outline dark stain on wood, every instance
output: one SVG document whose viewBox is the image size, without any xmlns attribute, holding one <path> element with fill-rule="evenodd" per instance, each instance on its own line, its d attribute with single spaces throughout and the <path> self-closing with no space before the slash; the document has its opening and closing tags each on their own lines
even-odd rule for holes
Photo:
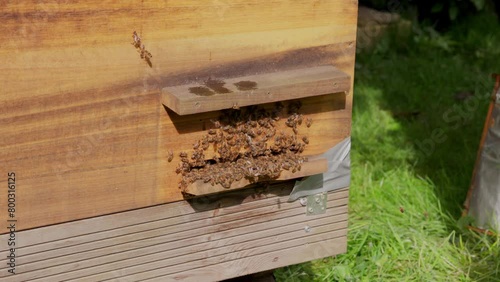
<svg viewBox="0 0 500 282">
<path fill-rule="evenodd" d="M 236 83 L 233 84 L 239 89 L 237 90 L 244 91 L 253 90 L 257 89 L 257 83 L 253 81 L 240 81 Z"/>
<path fill-rule="evenodd" d="M 223 86 L 227 83 L 219 79 L 213 79 L 209 77 L 204 83 L 205 86 L 220 94 L 229 93 L 233 92 L 232 91 Z"/>
<path fill-rule="evenodd" d="M 332 44 L 330 45 L 320 46 L 286 51 L 269 55 L 227 63 L 199 69 L 196 71 L 190 71 L 182 72 L 161 77 L 164 86 L 176 86 L 184 84 L 188 81 L 193 83 L 200 82 L 199 77 L 221 77 L 225 79 L 239 77 L 249 75 L 255 75 L 265 73 L 312 67 L 322 65 L 331 65 L 333 61 L 336 68 L 342 69 L 346 67 L 351 67 L 352 62 L 342 62 L 342 56 L 353 55 L 356 48 L 345 50 L 345 44 Z"/>
<path fill-rule="evenodd" d="M 215 95 L 215 92 L 211 91 L 209 88 L 202 86 L 199 86 L 195 87 L 190 87 L 189 89 L 190 93 L 192 93 L 199 96 L 210 96 Z"/>
</svg>

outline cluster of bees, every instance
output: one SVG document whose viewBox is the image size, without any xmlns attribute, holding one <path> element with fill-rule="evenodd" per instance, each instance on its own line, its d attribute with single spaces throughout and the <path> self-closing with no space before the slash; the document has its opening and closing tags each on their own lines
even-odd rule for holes
<svg viewBox="0 0 500 282">
<path fill-rule="evenodd" d="M 228 189 L 233 182 L 241 180 L 245 178 L 253 182 L 276 179 L 284 169 L 293 172 L 301 170 L 301 164 L 307 159 L 300 155 L 304 150 L 309 141 L 307 136 L 298 137 L 298 127 L 303 124 L 303 116 L 297 112 L 301 105 L 297 100 L 288 104 L 288 117 L 283 119 L 285 106 L 281 102 L 276 103 L 274 109 L 268 110 L 255 106 L 251 106 L 241 110 L 225 110 L 217 120 L 212 120 L 213 127 L 199 140 L 193 146 L 193 151 L 190 156 L 185 151 L 178 154 L 181 160 L 176 170 L 182 177 L 179 187 L 184 190 L 189 184 L 199 181 L 213 185 L 219 184 Z M 285 120 L 285 124 L 292 129 L 290 134 L 283 131 L 277 132 L 277 124 L 281 119 Z M 306 127 L 311 127 L 312 119 L 305 119 Z M 173 153 L 169 151 L 169 162 L 173 157 Z M 213 147 L 212 156 L 206 157 Z"/>
<path fill-rule="evenodd" d="M 138 35 L 136 31 L 134 31 L 132 35 L 133 41 L 131 44 L 135 47 L 140 55 L 141 59 L 145 60 L 148 64 L 151 68 L 152 66 L 151 60 L 152 56 L 151 53 L 145 49 L 145 45 L 141 43 L 141 37 Z"/>
</svg>

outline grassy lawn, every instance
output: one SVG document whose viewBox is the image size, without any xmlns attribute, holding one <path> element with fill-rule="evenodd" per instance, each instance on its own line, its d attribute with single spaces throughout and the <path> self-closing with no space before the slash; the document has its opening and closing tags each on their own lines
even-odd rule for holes
<svg viewBox="0 0 500 282">
<path fill-rule="evenodd" d="M 500 281 L 500 239 L 476 234 L 465 229 L 460 218 L 463 203 L 468 189 L 481 133 L 493 84 L 490 73 L 500 72 L 500 26 L 493 16 L 481 15 L 456 26 L 446 33 L 439 35 L 425 29 L 407 36 L 388 35 L 373 50 L 363 50 L 357 54 L 352 139 L 352 179 L 350 192 L 348 250 L 346 254 L 276 270 L 275 275 L 278 281 Z"/>
</svg>

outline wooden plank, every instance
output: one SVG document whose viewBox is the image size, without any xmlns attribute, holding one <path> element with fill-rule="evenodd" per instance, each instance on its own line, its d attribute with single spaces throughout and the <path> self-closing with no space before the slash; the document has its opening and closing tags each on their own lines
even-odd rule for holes
<svg viewBox="0 0 500 282">
<path fill-rule="evenodd" d="M 346 229 L 330 232 L 326 232 L 292 240 L 274 242 L 273 244 L 264 246 L 259 246 L 250 250 L 234 251 L 222 257 L 210 257 L 195 261 L 189 264 L 183 264 L 173 265 L 168 267 L 161 261 L 147 265 L 152 269 L 145 267 L 134 269 L 141 272 L 134 273 L 132 268 L 119 269 L 113 273 L 113 276 L 109 277 L 110 280 L 117 277 L 128 279 L 142 280 L 157 277 L 163 275 L 173 274 L 177 272 L 186 271 L 196 268 L 216 265 L 225 262 L 249 257 L 268 252 L 287 249 L 299 245 L 305 245 L 325 240 L 342 237 L 345 237 L 347 233 Z M 80 281 L 95 281 L 103 275 L 94 275 L 89 277 L 79 278 Z M 336 226 L 323 226 L 316 229 L 320 231 L 331 230 L 335 230 Z"/>
<path fill-rule="evenodd" d="M 18 255 L 23 256 L 30 256 L 31 260 L 43 259 L 41 252 L 49 252 L 71 254 L 76 251 L 91 250 L 98 246 L 102 247 L 111 245 L 115 245 L 134 241 L 135 234 L 140 232 L 144 239 L 149 239 L 153 240 L 160 235 L 167 235 L 175 233 L 179 236 L 189 237 L 199 231 L 193 231 L 192 228 L 204 228 L 210 231 L 214 223 L 222 224 L 217 230 L 221 230 L 224 228 L 234 228 L 238 226 L 244 226 L 265 221 L 265 219 L 259 218 L 254 218 L 253 214 L 257 213 L 266 214 L 267 220 L 278 218 L 284 214 L 291 216 L 302 213 L 297 210 L 293 210 L 293 206 L 287 205 L 279 209 L 275 205 L 282 201 L 276 201 L 271 205 L 265 207 L 253 209 L 245 212 L 239 211 L 235 213 L 230 213 L 225 216 L 215 217 L 209 213 L 205 213 L 207 218 L 197 220 L 198 216 L 196 217 L 191 216 L 177 217 L 173 220 L 166 220 L 136 225 L 107 232 L 100 232 L 94 236 L 89 235 L 72 237 L 63 240 L 53 241 L 43 244 L 36 244 L 31 246 L 18 248 Z M 334 200 L 331 204 L 347 204 L 347 197 Z M 84 245 L 90 241 L 94 242 L 92 245 Z M 100 240 L 98 243 L 93 241 Z"/>
<path fill-rule="evenodd" d="M 204 81 L 182 85 L 162 88 L 162 103 L 180 115 L 192 114 L 232 108 L 239 108 L 245 106 L 275 102 L 342 92 L 348 93 L 350 86 L 350 76 L 330 65 L 305 68 L 231 78 L 209 78 Z"/>
<path fill-rule="evenodd" d="M 347 216 L 345 212 L 339 215 L 320 218 L 314 221 L 302 222 L 288 226 L 277 228 L 272 224 L 262 232 L 232 231 L 236 233 L 234 237 L 215 239 L 209 238 L 219 233 L 209 234 L 187 240 L 173 241 L 165 243 L 157 243 L 148 247 L 132 249 L 123 249 L 119 246 L 114 248 L 114 252 L 104 252 L 100 255 L 92 258 L 81 258 L 61 257 L 63 263 L 43 260 L 34 263 L 24 262 L 17 270 L 22 279 L 32 280 L 38 278 L 42 278 L 51 275 L 51 279 L 62 280 L 80 278 L 92 274 L 100 274 L 92 277 L 96 282 L 110 277 L 109 270 L 127 268 L 128 273 L 141 272 L 148 269 L 141 266 L 141 262 L 147 260 L 152 268 L 162 265 L 169 265 L 190 264 L 197 260 L 209 257 L 218 257 L 220 261 L 236 250 L 249 250 L 256 246 L 263 246 L 274 243 L 270 238 L 282 241 L 292 238 L 299 237 L 304 234 L 304 226 L 309 226 L 321 232 L 332 231 L 347 227 Z M 288 223 L 297 221 L 298 217 L 287 218 Z M 299 220 L 307 220 L 303 218 Z"/>
<path fill-rule="evenodd" d="M 23 239 L 24 247 L 19 248 L 16 279 L 33 281 L 50 279 L 55 280 L 79 279 L 93 281 L 113 278 L 118 273 L 122 275 L 137 275 L 149 269 L 154 276 L 158 269 L 171 269 L 172 274 L 192 268 L 204 267 L 242 258 L 250 257 L 271 251 L 286 249 L 302 242 L 313 242 L 316 235 L 327 236 L 344 236 L 347 225 L 347 190 L 343 189 L 329 193 L 326 213 L 318 216 L 307 216 L 304 207 L 297 202 L 288 203 L 285 196 L 266 199 L 266 197 L 239 205 L 233 205 L 221 211 L 210 203 L 212 208 L 185 216 L 177 223 L 165 221 L 162 229 L 154 212 L 159 207 L 153 207 L 124 213 L 132 218 L 137 218 L 141 215 L 145 223 L 135 222 L 137 229 L 130 229 L 126 218 L 119 214 L 101 217 L 116 220 L 110 221 L 113 235 L 105 231 L 89 234 L 80 234 L 72 232 L 60 239 L 43 237 L 50 230 L 60 231 L 71 225 L 71 230 L 82 232 L 83 228 L 73 228 L 79 224 L 85 226 L 93 226 L 97 223 L 103 223 L 102 219 L 97 218 L 19 232 L 19 237 Z M 37 233 L 42 239 L 33 237 L 32 241 L 25 241 L 24 233 Z M 195 214 L 205 214 L 205 219 L 192 220 Z M 177 206 L 181 203 L 171 203 L 163 206 Z M 6 278 L 6 271 L 1 271 L 0 276 Z M 306 232 L 304 226 L 309 226 L 312 231 Z M 147 267 L 140 263 L 148 260 Z M 185 223 L 186 228 L 182 228 L 181 222 Z M 274 188 L 269 195 L 278 190 Z"/>
<path fill-rule="evenodd" d="M 292 204 L 287 203 L 288 194 L 277 197 L 272 196 L 280 193 L 279 187 L 275 187 L 266 192 L 261 192 L 248 197 L 244 195 L 240 196 L 236 191 L 228 193 L 214 202 L 214 196 L 201 198 L 192 203 L 182 202 L 153 207 L 85 220 L 61 224 L 54 227 L 47 227 L 22 232 L 23 240 L 17 243 L 17 253 L 21 256 L 44 252 L 62 248 L 69 249 L 69 255 L 73 250 L 69 247 L 78 246 L 82 251 L 82 244 L 90 242 L 105 240 L 116 243 L 115 240 L 126 235 L 132 235 L 140 232 L 147 239 L 146 232 L 154 232 L 148 237 L 154 237 L 155 233 L 165 235 L 189 231 L 194 227 L 210 227 L 214 222 L 227 223 L 236 220 L 251 218 L 256 212 L 267 213 L 274 211 L 286 211 L 300 204 L 296 201 Z M 328 195 L 328 200 L 335 201 L 339 204 L 347 204 L 348 191 L 344 188 Z M 263 221 L 263 219 L 253 219 L 253 223 Z M 6 240 L 8 236 L 3 234 L 0 238 Z M 6 252 L 7 248 L 3 245 L 2 252 Z M 243 191 L 248 195 L 252 189 Z M 296 210 L 288 215 L 297 214 Z M 166 230 L 159 232 L 160 227 Z M 181 223 L 188 223 L 184 227 Z M 251 225 L 252 222 L 243 222 Z M 235 205 L 238 201 L 243 203 Z M 285 193 L 291 191 L 287 189 Z M 277 208 L 276 204 L 281 204 Z"/>
<path fill-rule="evenodd" d="M 282 171 L 280 175 L 276 180 L 288 180 L 312 175 L 319 174 L 325 172 L 328 168 L 328 161 L 324 158 L 316 158 L 303 163 L 301 170 L 294 173 L 291 171 L 286 170 Z M 205 183 L 202 181 L 197 181 L 189 185 L 185 190 L 185 192 L 194 195 L 204 195 L 216 193 L 246 187 L 254 183 L 249 180 L 245 178 L 241 180 L 233 182 L 230 188 L 226 188 L 219 184 L 215 185 L 211 185 L 210 183 Z"/>
<path fill-rule="evenodd" d="M 29 0 L 21 2 L 8 1 L 0 7 L 0 17 L 5 37 L 0 52 L 0 83 L 2 87 L 0 119 L 3 136 L 0 140 L 0 173 L 15 171 L 17 176 L 18 231 L 184 200 L 177 184 L 179 177 L 175 172 L 178 160 L 167 162 L 168 151 L 173 150 L 175 154 L 191 149 L 192 143 L 204 134 L 204 124 L 220 113 L 214 112 L 180 117 L 161 104 L 161 89 L 213 77 L 238 77 L 328 65 L 332 65 L 351 77 L 351 86 L 348 95 L 327 95 L 304 99 L 301 113 L 314 120 L 313 126 L 306 130 L 311 143 L 304 152 L 305 156 L 320 154 L 350 135 L 357 7 L 357 2 L 336 0 L 313 3 L 307 0 L 247 1 L 194 1 L 174 0 L 165 2 L 136 0 L 126 3 L 113 0 L 66 3 Z M 146 48 L 153 55 L 151 68 L 139 55 L 131 44 L 133 30 L 139 33 Z M 0 220 L 6 222 L 6 214 L 0 212 Z M 0 202 L 0 209 L 5 209 L 5 202 Z"/>
<path fill-rule="evenodd" d="M 166 276 L 158 276 L 144 281 L 183 281 L 187 282 L 191 281 L 195 282 L 200 281 L 207 277 L 216 281 L 249 274 L 258 271 L 264 271 L 278 268 L 307 261 L 318 259 L 347 252 L 347 237 L 340 237 L 338 238 L 330 239 L 313 243 L 293 247 L 283 250 L 264 254 L 247 258 L 235 260 L 228 262 L 211 266 L 194 269 L 187 271 Z"/>
<path fill-rule="evenodd" d="M 226 193 L 218 197 L 214 196 L 197 198 L 190 202 L 180 202 L 115 214 L 111 216 L 104 216 L 57 225 L 56 228 L 46 227 L 39 229 L 28 230 L 22 232 L 23 240 L 17 243 L 18 254 L 31 254 L 59 248 L 82 244 L 91 241 L 117 237 L 126 234 L 136 233 L 141 231 L 154 230 L 160 227 L 174 226 L 185 219 L 189 222 L 238 213 L 248 213 L 254 210 L 268 207 L 276 204 L 286 202 L 291 188 L 283 190 L 278 186 L 267 191 L 258 189 L 248 189 Z M 341 189 L 329 196 L 331 200 L 347 200 L 348 193 L 347 189 Z M 172 229 L 167 230 L 165 234 L 182 231 L 189 230 L 189 225 L 184 230 L 178 225 L 176 230 Z M 0 240 L 6 240 L 9 235 L 1 235 Z M 1 246 L 2 253 L 7 250 L 6 246 Z"/>
<path fill-rule="evenodd" d="M 93 258 L 111 253 L 116 247 L 122 245 L 129 249 L 144 248 L 151 245 L 155 245 L 165 241 L 164 235 L 171 235 L 172 239 L 167 240 L 178 240 L 188 238 L 195 236 L 201 232 L 211 232 L 227 230 L 233 228 L 269 221 L 286 216 L 293 216 L 303 213 L 305 209 L 288 209 L 281 212 L 276 212 L 277 207 L 271 207 L 263 210 L 252 211 L 251 214 L 260 214 L 260 217 L 254 217 L 240 218 L 241 214 L 233 214 L 227 218 L 224 218 L 220 220 L 214 219 L 203 220 L 199 222 L 193 222 L 185 221 L 176 225 L 150 230 L 146 229 L 143 231 L 105 239 L 95 242 L 75 245 L 68 247 L 61 247 L 57 249 L 50 249 L 44 252 L 29 253 L 19 251 L 18 255 L 30 261 L 41 261 L 40 266 L 47 264 L 57 265 L 72 259 L 79 260 Z M 333 205 L 346 205 L 347 201 L 345 198 L 331 203 Z M 136 237 L 140 234 L 140 240 Z M 46 259 L 47 257 L 55 259 Z"/>
</svg>

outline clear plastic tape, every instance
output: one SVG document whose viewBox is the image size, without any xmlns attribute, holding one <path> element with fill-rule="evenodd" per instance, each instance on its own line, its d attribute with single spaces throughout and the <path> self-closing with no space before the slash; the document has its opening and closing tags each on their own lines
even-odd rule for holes
<svg viewBox="0 0 500 282">
<path fill-rule="evenodd" d="M 351 139 L 349 137 L 344 140 L 323 154 L 323 155 L 328 161 L 328 169 L 325 173 L 309 176 L 301 181 L 297 181 L 287 201 L 292 202 L 302 197 L 313 195 L 350 186 L 350 157 Z"/>
</svg>

